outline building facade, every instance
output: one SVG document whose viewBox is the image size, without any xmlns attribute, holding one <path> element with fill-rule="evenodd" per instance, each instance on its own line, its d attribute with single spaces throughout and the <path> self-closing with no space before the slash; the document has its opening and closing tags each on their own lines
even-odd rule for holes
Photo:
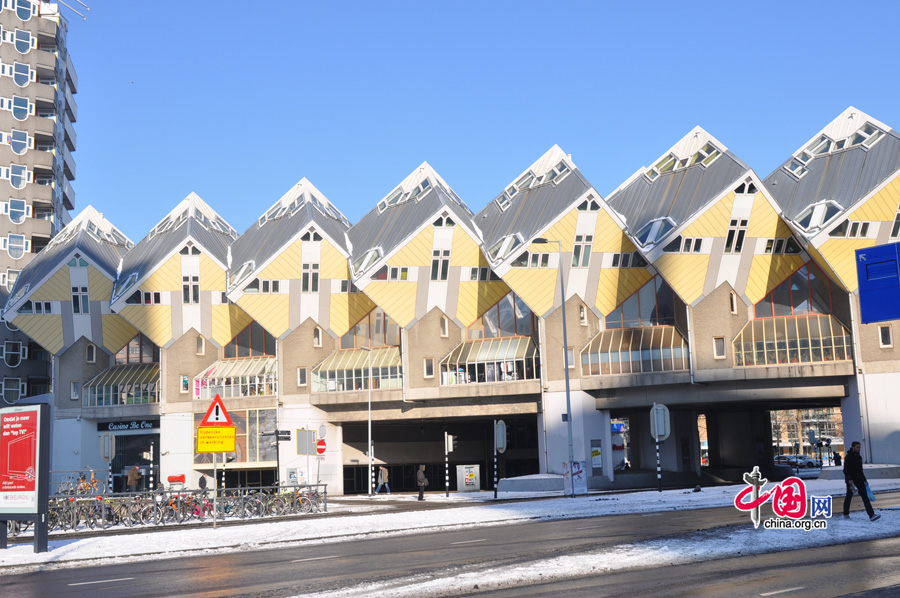
<svg viewBox="0 0 900 598">
<path fill-rule="evenodd" d="M 67 51 L 67 24 L 55 4 L 25 0 L 13 0 L 3 3 L 0 13 L 0 164 L 0 297 L 6 302 L 19 274 L 66 224 L 76 199 L 70 183 L 75 177 L 75 164 L 72 156 L 76 141 L 73 125 L 77 118 L 77 106 L 74 100 L 78 79 Z M 0 328 L 0 388 L 6 403 L 51 392 L 52 352 L 8 323 Z"/>
<path fill-rule="evenodd" d="M 900 136 L 884 124 L 850 107 L 765 179 L 699 126 L 603 199 L 569 156 L 556 145 L 517 176 L 476 214 L 427 162 L 405 177 L 354 225 L 306 178 L 297 183 L 240 235 L 198 196 L 190 194 L 135 245 L 92 208 L 86 208 L 18 277 L 2 316 L 54 356 L 54 469 L 100 466 L 98 435 L 110 431 L 120 439 L 112 470 L 119 475 L 133 463 L 154 467 L 160 478 L 184 473 L 192 483 L 213 471 L 210 456 L 195 453 L 196 428 L 214 396 L 221 396 L 237 426 L 237 451 L 223 456 L 226 486 L 251 486 L 292 479 L 327 482 L 332 493 L 366 492 L 368 455 L 391 469 L 392 486 L 413 490 L 416 465 L 426 463 L 439 480 L 446 432 L 460 439 L 450 464 L 481 466 L 482 487 L 489 487 L 495 419 L 507 422 L 509 448 L 500 461 L 501 476 L 562 472 L 571 450 L 595 488 L 655 486 L 656 450 L 648 428 L 652 403 L 668 405 L 673 429 L 660 448 L 666 483 L 695 483 L 698 479 L 735 479 L 755 464 L 768 471 L 788 432 L 772 414 L 796 409 L 815 414 L 843 412 L 843 435 L 864 441 L 867 461 L 900 460 L 891 439 L 900 422 L 888 392 L 898 373 L 891 323 L 861 324 L 853 250 L 895 240 L 900 232 Z M 291 442 L 274 441 L 274 430 L 291 430 Z"/>
</svg>

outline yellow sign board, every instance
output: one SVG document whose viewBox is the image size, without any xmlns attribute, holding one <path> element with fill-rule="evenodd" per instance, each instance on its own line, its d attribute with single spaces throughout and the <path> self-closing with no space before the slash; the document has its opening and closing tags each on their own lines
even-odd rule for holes
<svg viewBox="0 0 900 598">
<path fill-rule="evenodd" d="M 215 427 L 197 427 L 197 453 L 206 453 L 235 452 L 236 427 L 229 427 L 217 426 Z"/>
</svg>

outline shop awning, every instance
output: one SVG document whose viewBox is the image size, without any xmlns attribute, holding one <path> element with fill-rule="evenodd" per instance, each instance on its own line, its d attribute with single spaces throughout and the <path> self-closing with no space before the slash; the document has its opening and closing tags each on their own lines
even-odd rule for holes
<svg viewBox="0 0 900 598">
<path fill-rule="evenodd" d="M 100 373 L 84 384 L 84 388 L 118 385 L 140 384 L 147 383 L 158 383 L 160 368 L 158 363 L 142 364 L 117 365 L 109 368 Z"/>
<path fill-rule="evenodd" d="M 275 375 L 277 371 L 277 358 L 272 356 L 266 357 L 221 360 L 214 363 L 210 366 L 202 373 L 195 378 L 200 379 L 211 379 L 234 378 L 249 376 L 258 376 Z"/>
<path fill-rule="evenodd" d="M 368 360 L 371 355 L 371 368 L 390 367 L 401 367 L 400 347 L 382 347 L 369 351 L 358 349 L 339 350 L 333 353 L 322 362 L 313 368 L 313 372 L 364 369 L 368 369 L 370 364 Z"/>
<path fill-rule="evenodd" d="M 482 363 L 500 361 L 510 361 L 538 357 L 538 349 L 531 336 L 525 337 L 515 337 L 496 339 L 489 339 L 466 341 L 457 346 L 441 363 Z"/>
</svg>

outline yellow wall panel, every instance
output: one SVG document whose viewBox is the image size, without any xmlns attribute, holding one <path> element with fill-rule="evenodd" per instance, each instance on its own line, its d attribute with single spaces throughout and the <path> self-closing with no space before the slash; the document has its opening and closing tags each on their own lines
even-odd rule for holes
<svg viewBox="0 0 900 598">
<path fill-rule="evenodd" d="M 71 287 L 68 267 L 63 266 L 45 282 L 42 284 L 31 294 L 30 299 L 37 301 L 71 301 Z M 109 299 L 109 293 L 106 298 Z"/>
<path fill-rule="evenodd" d="M 490 281 L 482 282 L 464 281 L 459 284 L 457 311 L 456 318 L 466 326 L 470 325 L 489 308 L 510 292 L 510 287 L 503 281 Z"/>
<path fill-rule="evenodd" d="M 644 268 L 604 268 L 600 272 L 597 295 L 595 304 L 602 314 L 607 315 L 638 290 L 652 278 L 651 273 Z"/>
<path fill-rule="evenodd" d="M 213 260 L 205 254 L 199 255 L 200 267 L 200 290 L 205 291 L 213 291 L 224 292 L 226 289 L 226 278 L 225 271 Z"/>
<path fill-rule="evenodd" d="M 453 230 L 453 235 L 450 266 L 471 267 L 485 267 L 489 265 L 480 248 L 476 241 L 462 228 L 457 226 Z"/>
<path fill-rule="evenodd" d="M 893 222 L 900 204 L 900 177 L 897 177 L 889 183 L 882 189 L 849 215 L 852 220 L 865 221 L 880 221 Z"/>
<path fill-rule="evenodd" d="M 762 193 L 757 193 L 754 198 L 750 219 L 749 219 L 747 236 L 758 238 L 785 238 L 791 235 L 790 230 L 776 211 Z"/>
<path fill-rule="evenodd" d="M 415 309 L 418 283 L 404 282 L 395 282 L 373 281 L 366 286 L 365 292 L 373 302 L 382 308 L 390 318 L 402 327 L 407 327 L 415 318 Z"/>
<path fill-rule="evenodd" d="M 237 302 L 240 307 L 272 335 L 277 338 L 289 330 L 289 294 L 245 294 Z"/>
<path fill-rule="evenodd" d="M 118 352 L 122 347 L 140 332 L 118 314 L 106 314 L 102 316 L 103 344 L 106 349 L 113 353 Z"/>
<path fill-rule="evenodd" d="M 789 276 L 804 265 L 804 259 L 798 255 L 764 255 L 754 255 L 745 292 L 746 297 L 754 304 L 758 303 L 761 299 Z"/>
<path fill-rule="evenodd" d="M 545 238 L 552 241 L 561 241 L 563 252 L 571 253 L 573 250 L 575 233 L 578 215 L 578 209 L 574 208 L 543 233 L 537 236 Z M 531 244 L 528 249 L 532 252 L 547 252 L 554 251 L 558 245 L 554 242 L 549 244 Z"/>
<path fill-rule="evenodd" d="M 376 306 L 367 295 L 360 293 L 330 294 L 330 330 L 341 337 Z"/>
<path fill-rule="evenodd" d="M 111 298 L 113 283 L 108 277 L 99 270 L 93 266 L 88 266 L 88 277 L 89 299 L 92 301 L 107 301 Z"/>
<path fill-rule="evenodd" d="M 55 355 L 63 348 L 64 340 L 61 315 L 19 315 L 12 321 L 18 328 L 46 350 Z M 65 268 L 66 274 L 69 269 Z"/>
<path fill-rule="evenodd" d="M 327 240 L 321 241 L 320 270 L 320 276 L 324 279 L 335 279 L 342 280 L 351 278 L 347 257 L 336 248 Z"/>
<path fill-rule="evenodd" d="M 663 253 L 654 265 L 672 288 L 687 304 L 691 304 L 702 295 L 709 262 L 709 255 L 697 254 L 673 254 Z"/>
<path fill-rule="evenodd" d="M 597 216 L 597 222 L 594 235 L 592 253 L 619 253 L 632 252 L 637 249 L 621 228 L 606 211 L 600 211 Z"/>
<path fill-rule="evenodd" d="M 710 207 L 691 223 L 681 234 L 685 237 L 726 237 L 729 226 L 735 196 L 734 192 L 730 192 Z"/>
<path fill-rule="evenodd" d="M 430 266 L 432 258 L 434 231 L 433 225 L 428 225 L 422 231 L 406 242 L 394 255 L 389 258 L 387 263 L 391 266 L 409 267 L 418 266 Z"/>
<path fill-rule="evenodd" d="M 302 242 L 298 240 L 288 246 L 258 274 L 258 278 L 265 279 L 292 279 L 297 280 L 301 278 L 302 266 Z M 275 332 L 267 329 L 273 335 Z"/>
<path fill-rule="evenodd" d="M 831 266 L 818 250 L 812 245 L 810 245 L 806 248 L 813 262 L 825 272 L 829 279 L 846 291 L 843 281 L 840 278 L 831 267 Z"/>
<path fill-rule="evenodd" d="M 513 268 L 504 276 L 504 280 L 509 286 L 529 307 L 537 315 L 543 317 L 553 308 L 554 299 L 557 295 L 558 272 L 556 268 Z"/>
<path fill-rule="evenodd" d="M 837 282 L 847 290 L 851 292 L 856 291 L 858 284 L 855 257 L 855 250 L 871 247 L 877 243 L 874 239 L 837 239 L 826 240 L 819 248 L 820 257 L 830 266 L 831 273 L 825 269 L 826 273 L 837 275 Z"/>
<path fill-rule="evenodd" d="M 166 305 L 127 305 L 119 312 L 123 317 L 158 346 L 163 348 L 172 338 L 172 326 L 171 307 Z"/>
<path fill-rule="evenodd" d="M 139 288 L 144 291 L 181 291 L 182 285 L 181 254 L 175 254 L 171 258 L 161 265 L 141 283 Z"/>
<path fill-rule="evenodd" d="M 231 304 L 225 305 L 212 305 L 212 339 L 221 346 L 223 346 L 230 342 L 235 336 L 253 321 L 251 317 L 237 305 Z"/>
</svg>

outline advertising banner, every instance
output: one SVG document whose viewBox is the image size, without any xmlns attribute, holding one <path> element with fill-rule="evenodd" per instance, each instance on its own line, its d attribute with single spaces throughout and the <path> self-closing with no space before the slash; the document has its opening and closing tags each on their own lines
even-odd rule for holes
<svg viewBox="0 0 900 598">
<path fill-rule="evenodd" d="M 40 406 L 23 406 L 0 410 L 0 513 L 27 513 L 34 514 L 38 512 L 38 479 L 40 448 Z"/>
</svg>

